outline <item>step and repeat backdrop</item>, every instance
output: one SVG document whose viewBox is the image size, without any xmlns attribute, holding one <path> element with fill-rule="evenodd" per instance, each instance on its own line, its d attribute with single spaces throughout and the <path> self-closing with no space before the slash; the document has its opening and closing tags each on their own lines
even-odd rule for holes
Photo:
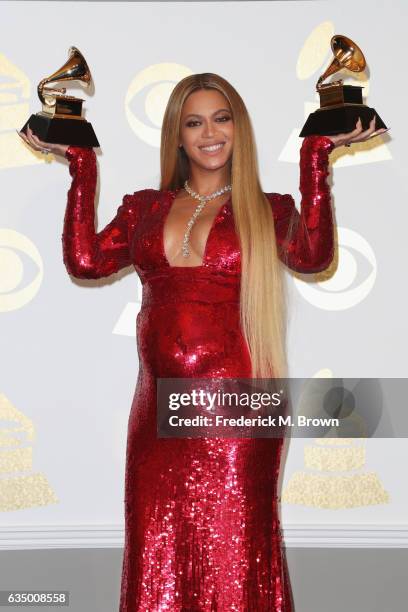
<svg viewBox="0 0 408 612">
<path fill-rule="evenodd" d="M 166 103 L 176 82 L 193 73 L 214 72 L 229 80 L 242 96 L 253 120 L 263 190 L 292 194 L 299 208 L 299 133 L 308 115 L 319 107 L 315 84 L 332 59 L 330 40 L 334 34 L 347 35 L 361 47 L 369 65 L 361 74 L 339 73 L 346 83 L 362 85 L 365 102 L 377 110 L 391 131 L 366 143 L 336 149 L 330 156 L 333 203 L 337 229 L 335 262 L 323 274 L 308 276 L 287 272 L 289 299 L 289 356 L 291 377 L 406 378 L 407 300 L 405 269 L 407 262 L 407 139 L 405 59 L 402 44 L 408 12 L 405 1 L 376 4 L 375 19 L 366 19 L 373 9 L 369 2 L 346 5 L 333 2 L 1 2 L 0 10 L 0 312 L 1 346 L 0 397 L 0 523 L 4 546 L 25 545 L 24 530 L 29 531 L 39 547 L 53 541 L 52 533 L 70 533 L 69 542 L 119 545 L 122 541 L 126 426 L 138 372 L 135 321 L 141 302 L 141 285 L 133 267 L 98 282 L 70 278 L 62 261 L 61 233 L 70 178 L 66 161 L 35 153 L 16 135 L 31 114 L 41 110 L 36 85 L 63 65 L 71 45 L 78 46 L 90 66 L 95 86 L 89 91 L 68 83 L 69 93 L 83 98 L 87 119 L 91 121 L 102 147 L 98 154 L 99 184 L 95 222 L 99 231 L 112 219 L 125 193 L 159 186 L 160 129 Z M 337 541 L 353 545 L 362 532 L 370 544 L 400 543 L 406 538 L 408 495 L 400 477 L 401 466 L 407 459 L 407 442 L 394 431 L 394 438 L 332 442 L 320 439 L 291 440 L 282 481 L 282 521 L 288 543 L 316 545 Z M 392 410 L 405 410 L 405 396 Z"/>
</svg>

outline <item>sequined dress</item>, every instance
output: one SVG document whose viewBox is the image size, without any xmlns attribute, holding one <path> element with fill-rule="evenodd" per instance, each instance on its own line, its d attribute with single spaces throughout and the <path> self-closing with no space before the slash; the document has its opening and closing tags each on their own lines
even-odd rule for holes
<svg viewBox="0 0 408 612">
<path fill-rule="evenodd" d="M 107 276 L 133 264 L 143 286 L 141 309 L 136 318 L 136 330 L 139 372 L 128 422 L 125 487 L 125 545 L 123 557 L 120 612 L 152 612 L 168 610 L 175 612 L 290 612 L 294 611 L 278 513 L 277 484 L 283 439 L 246 438 L 240 439 L 192 439 L 156 438 L 156 378 L 251 377 L 250 358 L 241 332 L 239 320 L 240 254 L 234 222 L 231 198 L 223 205 L 213 222 L 206 244 L 202 265 L 193 267 L 171 267 L 164 253 L 163 226 L 177 192 L 145 189 L 124 197 L 113 220 L 99 233 L 95 232 L 94 202 L 97 176 L 96 156 L 92 149 L 70 146 L 67 152 L 72 183 L 69 191 L 62 236 L 64 264 L 73 277 L 93 279 Z M 309 273 L 326 269 L 333 257 L 334 232 L 329 188 L 327 182 L 329 153 L 335 146 L 328 137 L 309 136 L 303 140 L 300 155 L 300 189 L 302 197 L 299 212 L 291 195 L 266 194 L 272 207 L 279 255 L 287 266 L 300 272 Z"/>
</svg>

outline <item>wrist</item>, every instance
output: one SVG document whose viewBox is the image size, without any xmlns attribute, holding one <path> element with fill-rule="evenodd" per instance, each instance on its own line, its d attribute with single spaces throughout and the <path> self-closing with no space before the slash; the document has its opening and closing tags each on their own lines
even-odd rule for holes
<svg viewBox="0 0 408 612">
<path fill-rule="evenodd" d="M 302 147 L 300 147 L 304 150 L 317 151 L 321 150 L 330 153 L 334 149 L 336 145 L 330 136 L 322 135 L 312 135 L 306 136 L 303 140 Z"/>
<path fill-rule="evenodd" d="M 93 148 L 89 147 L 83 147 L 75 145 L 68 145 L 64 152 L 64 156 L 70 161 L 80 158 L 90 158 L 96 155 L 95 154 Z"/>
</svg>

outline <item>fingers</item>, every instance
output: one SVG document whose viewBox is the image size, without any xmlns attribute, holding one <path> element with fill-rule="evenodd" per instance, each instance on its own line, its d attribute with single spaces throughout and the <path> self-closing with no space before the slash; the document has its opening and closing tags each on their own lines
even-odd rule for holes
<svg viewBox="0 0 408 612">
<path fill-rule="evenodd" d="M 369 124 L 369 128 L 367 130 L 363 130 L 362 127 L 361 119 L 360 117 L 357 123 L 360 128 L 358 133 L 354 135 L 352 133 L 356 131 L 351 132 L 348 141 L 349 143 L 356 142 L 368 139 L 375 131 L 376 115 L 372 119 Z"/>
<path fill-rule="evenodd" d="M 39 139 L 29 127 L 27 129 L 28 136 L 32 139 L 31 140 L 39 149 L 46 148 L 48 145 L 49 144 Z"/>
<path fill-rule="evenodd" d="M 356 124 L 356 128 L 350 132 L 343 135 L 347 138 L 348 142 L 350 142 L 355 138 L 359 136 L 363 131 L 362 124 L 360 116 Z"/>
<path fill-rule="evenodd" d="M 388 131 L 389 131 L 390 128 L 382 128 L 378 130 L 377 130 L 371 135 L 369 139 L 373 138 Z"/>
<path fill-rule="evenodd" d="M 29 127 L 27 127 L 27 132 L 25 133 L 21 132 L 17 132 L 22 139 L 32 148 L 35 150 L 39 150 L 41 148 L 33 139 L 33 134 Z"/>
<path fill-rule="evenodd" d="M 17 133 L 23 141 L 24 140 L 29 146 L 30 144 L 30 142 L 29 142 L 27 137 L 26 136 L 23 132 L 18 132 L 20 131 L 16 130 Z"/>
<path fill-rule="evenodd" d="M 38 151 L 39 149 L 35 143 L 31 140 L 31 138 L 22 132 L 20 132 L 16 130 L 18 135 L 22 138 L 29 147 L 35 151 Z"/>
<path fill-rule="evenodd" d="M 33 149 L 36 151 L 46 152 L 50 152 L 48 143 L 42 141 L 33 133 L 31 129 L 27 126 L 27 133 L 25 134 L 22 132 L 17 131 L 18 135 Z"/>
<path fill-rule="evenodd" d="M 349 146 L 354 143 L 363 142 L 373 138 L 388 131 L 390 128 L 380 128 L 376 130 L 375 126 L 376 122 L 376 116 L 375 114 L 370 122 L 367 130 L 363 130 L 362 127 L 361 119 L 360 117 L 356 125 L 356 129 L 351 132 L 347 134 L 343 134 L 340 136 L 344 136 L 344 142 L 345 146 Z"/>
<path fill-rule="evenodd" d="M 59 155 L 65 158 L 69 145 L 64 144 L 52 143 L 43 141 L 35 135 L 29 127 L 27 127 L 27 133 L 17 131 L 18 134 L 25 142 L 30 148 L 37 152 L 40 152 L 44 154 L 52 153 L 54 155 Z"/>
<path fill-rule="evenodd" d="M 349 147 L 351 143 L 360 140 L 361 136 L 364 132 L 362 126 L 361 118 L 359 116 L 355 129 L 347 133 L 338 134 L 336 138 L 336 143 L 338 147 L 343 145 Z M 371 123 L 370 126 L 371 129 Z"/>
</svg>

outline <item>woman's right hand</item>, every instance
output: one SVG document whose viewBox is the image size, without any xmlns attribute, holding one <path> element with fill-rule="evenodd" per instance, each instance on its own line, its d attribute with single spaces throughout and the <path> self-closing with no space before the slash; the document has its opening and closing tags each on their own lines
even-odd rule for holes
<svg viewBox="0 0 408 612">
<path fill-rule="evenodd" d="M 19 136 L 32 148 L 37 151 L 40 151 L 46 153 L 52 153 L 56 155 L 60 155 L 64 157 L 69 146 L 69 145 L 50 143 L 41 140 L 33 133 L 31 129 L 27 125 L 27 133 L 18 132 Z"/>
</svg>

